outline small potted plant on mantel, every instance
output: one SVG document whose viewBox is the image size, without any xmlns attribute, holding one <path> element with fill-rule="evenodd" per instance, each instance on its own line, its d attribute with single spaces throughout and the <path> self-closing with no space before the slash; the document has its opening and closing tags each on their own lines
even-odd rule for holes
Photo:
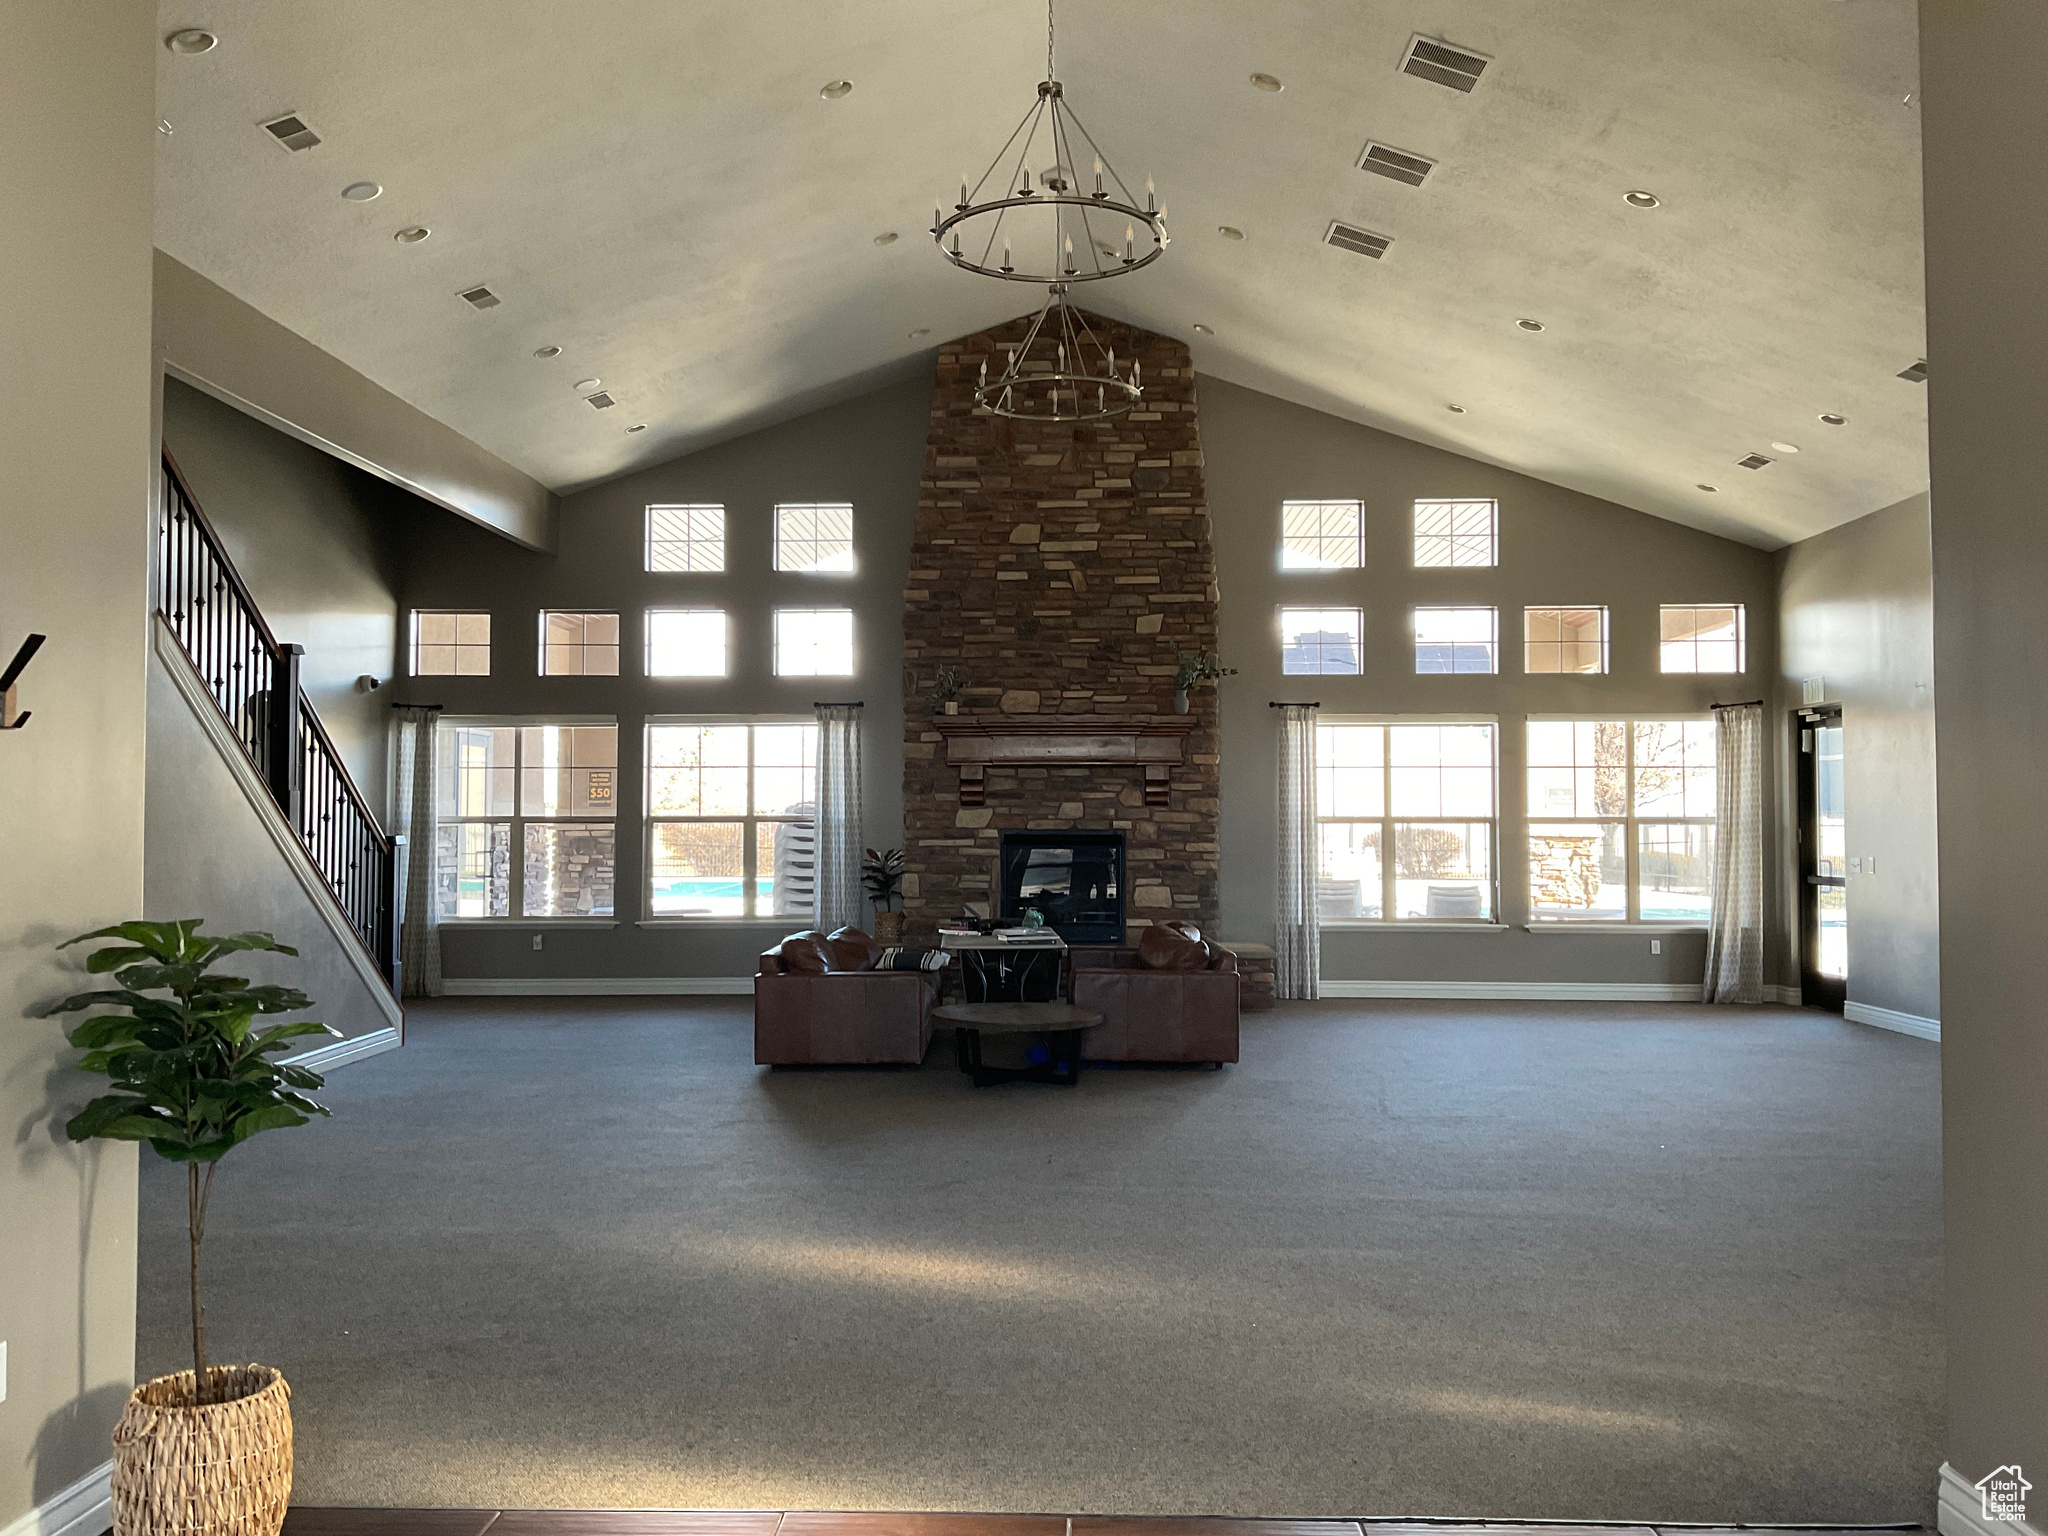
<svg viewBox="0 0 2048 1536">
<path fill-rule="evenodd" d="M 1176 714 L 1188 714 L 1190 707 L 1189 690 L 1205 682 L 1213 682 L 1223 677 L 1236 674 L 1237 669 L 1223 667 L 1216 652 L 1184 651 L 1177 653 L 1177 668 L 1174 679 L 1173 709 Z"/>
<path fill-rule="evenodd" d="M 905 871 L 906 857 L 903 849 L 878 850 L 870 848 L 865 850 L 862 862 L 862 881 L 875 906 L 874 936 L 877 941 L 890 946 L 902 943 L 906 915 L 893 904 L 899 899 Z"/>
<path fill-rule="evenodd" d="M 211 1186 L 222 1156 L 258 1132 L 298 1125 L 329 1112 L 305 1094 L 324 1085 L 319 1073 L 269 1059 L 296 1038 L 339 1033 L 314 1021 L 255 1027 L 258 1016 L 301 1012 L 313 1005 L 295 989 L 211 973 L 216 963 L 239 951 L 297 954 L 265 932 L 202 935 L 200 919 L 121 923 L 68 941 L 117 940 L 90 953 L 87 971 L 113 974 L 119 988 L 77 994 L 48 1010 L 53 1014 L 95 1011 L 68 1031 L 70 1044 L 87 1052 L 77 1068 L 109 1077 L 113 1092 L 94 1098 L 65 1125 L 68 1137 L 146 1142 L 159 1156 L 186 1166 L 193 1367 L 136 1386 L 113 1434 L 112 1523 L 119 1536 L 278 1536 L 289 1501 L 293 1456 L 288 1384 L 273 1366 L 209 1364 L 201 1278 L 202 1245 Z"/>
<path fill-rule="evenodd" d="M 954 715 L 958 713 L 958 697 L 964 686 L 964 678 L 952 668 L 942 666 L 935 672 L 932 690 L 935 704 L 939 714 Z"/>
</svg>

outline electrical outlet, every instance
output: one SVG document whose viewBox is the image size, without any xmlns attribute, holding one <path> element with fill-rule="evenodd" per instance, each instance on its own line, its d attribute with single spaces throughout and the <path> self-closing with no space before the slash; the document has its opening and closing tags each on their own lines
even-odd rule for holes
<svg viewBox="0 0 2048 1536">
<path fill-rule="evenodd" d="M 1874 876 L 1877 872 L 1877 864 L 1875 855 L 1866 855 L 1864 859 L 1864 868 L 1867 875 Z"/>
<path fill-rule="evenodd" d="M 532 950 L 539 951 L 543 949 L 543 941 L 544 935 L 538 932 L 532 935 Z"/>
<path fill-rule="evenodd" d="M 1650 942 L 1650 950 L 1653 955 L 1661 955 L 1661 940 L 1652 938 Z"/>
</svg>

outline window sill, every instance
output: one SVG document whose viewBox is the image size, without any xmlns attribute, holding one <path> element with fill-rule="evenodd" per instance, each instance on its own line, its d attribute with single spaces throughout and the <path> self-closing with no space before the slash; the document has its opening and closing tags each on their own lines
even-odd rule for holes
<svg viewBox="0 0 2048 1536">
<path fill-rule="evenodd" d="M 533 929 L 556 928 L 609 929 L 619 926 L 615 919 L 607 917 L 572 917 L 520 918 L 505 917 L 501 918 L 465 918 L 441 919 L 436 926 L 441 928 L 472 929 Z"/>
<path fill-rule="evenodd" d="M 1478 921 L 1413 920 L 1369 920 L 1323 919 L 1319 924 L 1320 929 L 1350 932 L 1459 932 L 1496 933 L 1508 931 L 1509 924 Z"/>
<path fill-rule="evenodd" d="M 1581 933 L 1604 934 L 1645 934 L 1650 935 L 1696 933 L 1706 933 L 1707 925 L 1699 923 L 1628 923 L 1559 921 L 1524 925 L 1528 932 L 1547 935 Z"/>
<path fill-rule="evenodd" d="M 673 916 L 638 920 L 633 925 L 639 928 L 756 928 L 787 933 L 802 931 L 806 926 L 815 927 L 815 923 L 807 923 L 804 918 L 793 916 L 783 918 L 700 916 Z"/>
</svg>

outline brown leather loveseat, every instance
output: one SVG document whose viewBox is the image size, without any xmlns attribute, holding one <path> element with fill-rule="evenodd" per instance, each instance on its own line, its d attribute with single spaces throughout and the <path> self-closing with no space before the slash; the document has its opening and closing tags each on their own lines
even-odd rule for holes
<svg viewBox="0 0 2048 1536">
<path fill-rule="evenodd" d="M 889 1064 L 921 1064 L 933 1033 L 932 1015 L 938 992 L 937 976 L 929 971 L 872 969 L 884 947 L 858 929 L 840 928 L 828 936 L 812 930 L 792 935 L 761 955 L 754 991 L 755 1062 L 762 1065 Z"/>
<path fill-rule="evenodd" d="M 1147 927 L 1136 947 L 1072 949 L 1073 1004 L 1102 1012 L 1103 1023 L 1083 1034 L 1083 1056 L 1091 1060 L 1222 1063 L 1239 1061 L 1239 978 L 1235 956 L 1206 939 L 1193 924 L 1174 922 Z"/>
</svg>

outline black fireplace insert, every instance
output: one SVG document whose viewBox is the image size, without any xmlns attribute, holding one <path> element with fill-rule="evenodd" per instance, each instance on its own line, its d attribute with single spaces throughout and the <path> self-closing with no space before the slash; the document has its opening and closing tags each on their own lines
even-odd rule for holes
<svg viewBox="0 0 2048 1536">
<path fill-rule="evenodd" d="M 1001 915 L 1008 924 L 1023 923 L 1027 910 L 1036 909 L 1067 943 L 1123 943 L 1124 936 L 1125 835 L 1120 831 L 1003 831 L 1001 841 Z"/>
</svg>

